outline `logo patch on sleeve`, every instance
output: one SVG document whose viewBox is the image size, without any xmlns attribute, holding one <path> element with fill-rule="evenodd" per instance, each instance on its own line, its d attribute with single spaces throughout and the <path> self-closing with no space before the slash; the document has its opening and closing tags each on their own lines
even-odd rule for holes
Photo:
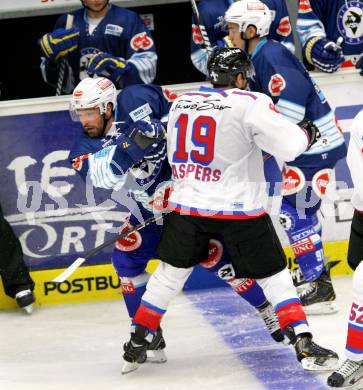
<svg viewBox="0 0 363 390">
<path fill-rule="evenodd" d="M 275 75 L 272 75 L 270 80 L 268 86 L 269 91 L 272 96 L 279 96 L 286 86 L 286 84 L 285 80 L 282 75 L 278 74 L 273 74 Z"/>
<path fill-rule="evenodd" d="M 117 241 L 116 240 L 115 247 L 119 250 L 124 252 L 128 252 L 133 251 L 137 249 L 141 246 L 142 242 L 142 238 L 141 234 L 137 231 L 131 233 L 126 237 Z M 125 233 L 128 231 L 132 229 L 132 227 L 130 224 L 126 223 L 121 228 L 121 233 Z"/>
<path fill-rule="evenodd" d="M 292 29 L 289 18 L 287 15 L 286 17 L 282 18 L 277 29 L 277 33 L 282 36 L 286 37 L 290 35 L 292 31 Z"/>
<path fill-rule="evenodd" d="M 150 49 L 153 45 L 154 43 L 151 37 L 146 34 L 148 33 L 145 32 L 144 32 L 136 34 L 131 40 L 130 43 L 131 48 L 135 51 L 142 50 L 146 50 Z"/>
<path fill-rule="evenodd" d="M 203 43 L 203 39 L 199 26 L 198 26 L 194 24 L 192 26 L 192 36 L 193 42 L 197 45 L 202 45 Z"/>
<path fill-rule="evenodd" d="M 311 9 L 310 1 L 308 0 L 300 0 L 299 3 L 298 12 L 301 13 L 305 13 L 312 12 L 312 7 Z"/>
</svg>

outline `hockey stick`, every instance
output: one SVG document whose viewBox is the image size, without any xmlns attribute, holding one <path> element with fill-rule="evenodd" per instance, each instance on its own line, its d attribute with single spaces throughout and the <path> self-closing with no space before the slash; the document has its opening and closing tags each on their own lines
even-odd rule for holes
<svg viewBox="0 0 363 390">
<path fill-rule="evenodd" d="M 80 257 L 76 259 L 73 263 L 60 274 L 51 281 L 54 283 L 60 283 L 64 281 L 72 275 L 76 270 L 78 268 L 87 260 L 95 254 L 104 248 L 116 242 L 117 241 L 126 237 L 132 233 L 140 230 L 151 224 L 156 222 L 164 216 L 162 214 L 157 216 L 152 217 L 137 225 L 133 227 L 130 231 L 123 233 L 119 234 L 88 252 L 86 253 L 84 257 Z"/>
<path fill-rule="evenodd" d="M 66 63 L 66 58 L 63 58 L 61 61 L 60 66 L 57 83 L 56 90 L 56 96 L 58 96 L 61 94 L 62 90 L 63 83 L 64 79 Z M 65 29 L 69 29 L 72 27 L 73 23 L 74 15 L 68 14 L 67 16 Z"/>
<path fill-rule="evenodd" d="M 201 33 L 205 48 L 206 48 L 209 57 L 213 50 L 208 36 L 207 33 L 203 20 L 199 12 L 196 2 L 196 0 L 190 0 L 193 12 L 196 18 Z"/>
</svg>

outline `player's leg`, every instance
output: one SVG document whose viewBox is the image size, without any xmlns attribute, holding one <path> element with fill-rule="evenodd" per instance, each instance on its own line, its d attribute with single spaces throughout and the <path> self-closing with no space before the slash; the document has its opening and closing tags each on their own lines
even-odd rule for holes
<svg viewBox="0 0 363 390">
<path fill-rule="evenodd" d="M 346 387 L 355 385 L 358 383 L 363 383 L 363 291 L 363 265 L 362 261 L 363 257 L 363 214 L 355 211 L 352 222 L 349 242 L 348 257 L 348 264 L 355 270 L 352 283 L 353 291 L 353 300 L 350 314 L 348 322 L 348 328 L 346 344 L 346 356 L 347 358 L 340 368 L 333 373 L 328 379 L 328 385 L 335 387 Z"/>
<path fill-rule="evenodd" d="M 237 276 L 246 276 L 257 279 L 267 298 L 274 307 L 280 323 L 280 327 L 294 346 L 297 358 L 306 370 L 325 370 L 332 369 L 337 363 L 338 357 L 334 352 L 321 347 L 313 342 L 311 334 L 303 307 L 298 297 L 286 264 L 286 258 L 272 223 L 269 215 L 251 220 L 240 221 L 240 229 L 237 233 L 229 231 L 224 236 L 228 250 L 231 256 Z"/>
<path fill-rule="evenodd" d="M 141 298 L 145 291 L 147 282 L 151 275 L 145 271 L 147 263 L 151 259 L 156 257 L 156 247 L 160 237 L 160 227 L 155 224 L 146 227 L 139 232 L 134 232 L 124 239 L 117 241 L 112 256 L 112 263 L 120 279 L 123 297 L 130 317 L 132 320 L 141 302 Z M 160 326 L 156 331 L 156 335 L 152 343 L 148 347 L 147 355 L 141 357 L 140 362 L 144 362 L 146 359 L 151 362 L 166 362 L 166 356 L 164 350 L 166 345 Z M 129 226 L 124 226 L 122 230 L 130 229 Z"/>
<path fill-rule="evenodd" d="M 138 361 L 154 338 L 156 332 L 171 300 L 181 291 L 195 264 L 208 256 L 208 237 L 201 235 L 197 226 L 189 221 L 187 217 L 173 212 L 168 214 L 165 221 L 161 239 L 158 246 L 158 256 L 164 261 L 159 264 L 156 270 L 151 276 L 148 282 L 140 305 L 134 317 L 133 323 L 134 327 L 131 331 L 131 336 L 124 354 L 124 364 L 122 372 L 127 373 L 138 368 Z"/>
<path fill-rule="evenodd" d="M 209 246 L 208 259 L 200 263 L 200 266 L 211 272 L 230 286 L 239 296 L 247 301 L 251 305 L 255 307 L 265 324 L 271 336 L 275 341 L 279 342 L 284 340 L 284 336 L 281 332 L 277 316 L 272 306 L 268 301 L 261 288 L 256 281 L 256 280 L 248 278 L 236 278 L 230 257 L 227 252 L 222 237 L 217 236 L 214 238 L 209 240 Z"/>
<path fill-rule="evenodd" d="M 298 264 L 306 281 L 309 282 L 299 296 L 308 314 L 330 314 L 337 311 L 335 303 L 335 294 L 329 273 L 325 266 L 325 258 L 322 244 L 321 231 L 321 225 L 317 217 L 317 212 L 321 205 L 322 187 L 320 177 L 326 177 L 324 182 L 325 188 L 330 178 L 330 169 L 319 170 L 315 169 L 300 169 L 292 167 L 288 167 L 285 171 L 285 182 L 287 176 L 293 173 L 297 176 L 300 187 L 288 190 L 283 190 L 283 198 L 281 208 L 280 221 L 286 232 Z"/>
<path fill-rule="evenodd" d="M 34 288 L 34 282 L 31 277 L 28 269 L 24 261 L 22 248 L 19 240 L 15 235 L 11 227 L 4 217 L 0 205 L 0 272 L 5 292 L 10 298 L 15 298 L 19 307 L 23 309 L 29 314 L 31 314 L 35 300 L 33 292 Z"/>
</svg>

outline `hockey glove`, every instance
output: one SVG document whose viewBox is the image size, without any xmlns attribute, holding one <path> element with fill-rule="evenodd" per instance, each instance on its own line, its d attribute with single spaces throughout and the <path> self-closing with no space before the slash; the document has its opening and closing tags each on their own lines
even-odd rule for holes
<svg viewBox="0 0 363 390">
<path fill-rule="evenodd" d="M 52 60 L 57 60 L 62 57 L 75 50 L 78 46 L 79 32 L 79 28 L 74 27 L 70 29 L 59 28 L 50 33 L 43 35 L 38 41 L 38 42 L 45 57 Z"/>
<path fill-rule="evenodd" d="M 360 57 L 359 56 L 355 65 L 355 68 L 360 70 L 360 75 L 363 76 L 363 54 L 361 54 Z"/>
<path fill-rule="evenodd" d="M 124 73 L 128 71 L 129 67 L 126 60 L 120 57 L 115 57 L 110 54 L 102 52 L 99 52 L 91 57 L 86 67 L 87 73 L 92 76 L 95 74 L 99 76 L 108 78 L 116 84 L 117 84 L 120 78 Z"/>
<path fill-rule="evenodd" d="M 321 134 L 318 128 L 314 123 L 314 122 L 308 119 L 304 119 L 300 122 L 296 124 L 301 127 L 306 133 L 309 139 L 309 142 L 306 150 L 309 150 L 311 146 L 317 142 L 320 138 Z"/>
<path fill-rule="evenodd" d="M 117 139 L 117 143 L 123 152 L 128 154 L 134 164 L 139 162 L 145 160 L 155 163 L 164 159 L 166 155 L 166 145 L 164 151 L 163 144 L 166 144 L 164 132 L 163 132 L 157 137 L 152 138 L 144 134 L 143 131 L 139 130 L 134 124 L 139 122 L 132 123 L 126 127 Z"/>
<path fill-rule="evenodd" d="M 145 120 L 139 120 L 133 123 L 132 126 L 136 128 L 146 136 L 146 137 L 160 139 L 165 137 L 165 130 L 162 124 L 159 120 L 155 119 L 147 120 L 143 119 Z"/>
<path fill-rule="evenodd" d="M 307 61 L 323 72 L 332 73 L 337 71 L 344 59 L 342 48 L 332 41 L 324 38 L 317 37 L 313 37 L 307 41 L 304 50 Z"/>
</svg>

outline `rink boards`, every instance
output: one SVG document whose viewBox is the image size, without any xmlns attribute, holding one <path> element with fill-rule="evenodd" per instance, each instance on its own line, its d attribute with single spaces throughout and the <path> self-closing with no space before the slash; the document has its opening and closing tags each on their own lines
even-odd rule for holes
<svg viewBox="0 0 363 390">
<path fill-rule="evenodd" d="M 126 216 L 128 201 L 102 190 L 87 191 L 84 184 L 71 168 L 67 160 L 70 148 L 81 128 L 71 121 L 67 110 L 69 97 L 53 97 L 0 103 L 0 143 L 2 151 L 0 158 L 2 177 L 0 192 L 0 200 L 5 214 L 21 241 L 26 261 L 36 282 L 37 301 L 41 304 L 60 303 L 116 298 L 120 297 L 120 284 L 109 262 L 111 247 L 97 254 L 71 278 L 56 288 L 49 281 L 79 256 L 99 245 L 116 231 Z M 342 275 L 350 272 L 346 264 L 347 241 L 353 209 L 350 204 L 351 180 L 345 161 L 340 161 L 336 169 L 338 188 L 324 203 L 322 210 L 323 237 L 328 261 L 333 263 L 333 275 Z M 315 79 L 326 95 L 335 112 L 348 142 L 350 121 L 363 107 L 363 80 L 356 72 L 347 70 L 334 75 L 316 75 Z M 196 269 L 187 285 L 188 289 L 222 285 L 204 270 Z M 12 307 L 15 303 L 0 293 L 0 308 Z M 195 88 L 195 84 L 174 87 L 175 91 L 182 92 Z M 279 225 L 275 223 L 283 244 L 287 245 L 286 237 Z M 290 264 L 293 268 L 291 250 L 286 249 Z M 270 199 L 276 207 L 279 196 Z M 156 266 L 153 262 L 150 271 Z M 277 221 L 277 215 L 272 218 Z"/>
</svg>

